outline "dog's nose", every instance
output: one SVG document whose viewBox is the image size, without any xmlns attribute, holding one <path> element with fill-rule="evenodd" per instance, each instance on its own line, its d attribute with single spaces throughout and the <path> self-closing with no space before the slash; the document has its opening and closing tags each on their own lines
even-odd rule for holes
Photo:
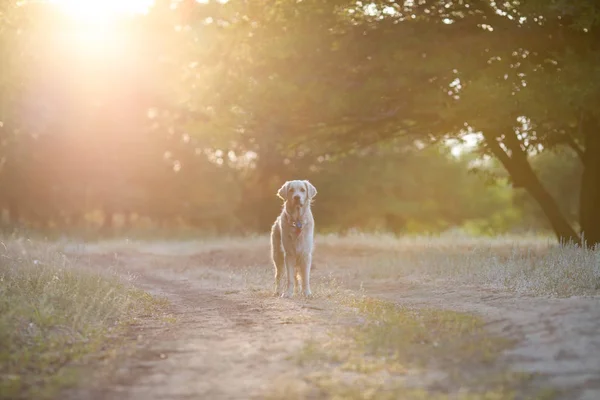
<svg viewBox="0 0 600 400">
<path fill-rule="evenodd" d="M 300 199 L 300 195 L 294 195 L 293 198 L 295 201 L 299 201 Z"/>
</svg>

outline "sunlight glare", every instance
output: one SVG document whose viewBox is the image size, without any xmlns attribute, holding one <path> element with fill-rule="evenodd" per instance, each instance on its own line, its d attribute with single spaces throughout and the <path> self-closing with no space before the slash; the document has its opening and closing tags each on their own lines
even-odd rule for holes
<svg viewBox="0 0 600 400">
<path fill-rule="evenodd" d="M 123 16 L 139 14 L 143 14 L 147 12 L 154 2 L 154 0 L 60 0 L 50 0 L 50 2 L 57 5 L 67 14 L 81 22 L 90 23 L 101 23 Z"/>
<path fill-rule="evenodd" d="M 120 23 L 123 18 L 146 14 L 154 4 L 154 0 L 47 0 L 65 15 L 71 19 L 72 24 L 63 30 L 63 46 L 69 47 L 74 46 L 83 57 L 104 58 L 121 56 L 127 49 L 127 30 Z"/>
</svg>

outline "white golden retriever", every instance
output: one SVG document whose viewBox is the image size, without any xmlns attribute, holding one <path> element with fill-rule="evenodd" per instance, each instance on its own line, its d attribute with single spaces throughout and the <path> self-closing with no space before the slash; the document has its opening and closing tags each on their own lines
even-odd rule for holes
<svg viewBox="0 0 600 400">
<path fill-rule="evenodd" d="M 277 194 L 284 202 L 283 208 L 272 227 L 271 234 L 271 247 L 272 259 L 276 269 L 275 274 L 276 295 L 284 297 L 292 297 L 294 293 L 294 286 L 298 287 L 298 274 L 302 283 L 302 293 L 307 297 L 312 295 L 310 287 L 310 275 L 313 249 L 314 221 L 310 207 L 312 200 L 317 194 L 316 188 L 307 180 L 295 180 L 286 182 L 279 190 Z M 287 286 L 284 287 L 283 275 L 285 270 L 287 275 Z"/>
</svg>

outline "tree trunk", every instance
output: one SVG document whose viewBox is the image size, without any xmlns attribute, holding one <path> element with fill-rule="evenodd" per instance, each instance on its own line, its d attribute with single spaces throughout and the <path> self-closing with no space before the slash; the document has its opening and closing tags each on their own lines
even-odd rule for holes
<svg viewBox="0 0 600 400">
<path fill-rule="evenodd" d="M 20 208 L 16 200 L 12 198 L 8 200 L 9 223 L 12 229 L 14 229 L 20 226 L 21 221 Z"/>
<path fill-rule="evenodd" d="M 584 143 L 583 170 L 580 194 L 580 207 L 579 219 L 582 237 L 586 245 L 591 248 L 600 245 L 600 127 L 596 118 L 589 117 L 584 120 L 582 130 L 584 137 Z"/>
<path fill-rule="evenodd" d="M 128 211 L 127 211 L 125 212 L 124 213 L 124 224 L 123 228 L 126 232 L 130 232 L 132 228 L 133 224 L 132 223 L 132 212 Z"/>
<path fill-rule="evenodd" d="M 555 200 L 542 184 L 534 173 L 531 169 L 531 175 L 528 182 L 523 185 L 528 192 L 537 202 L 548 219 L 557 238 L 562 243 L 571 243 L 580 244 L 581 242 L 579 236 L 564 216 Z"/>
<path fill-rule="evenodd" d="M 113 232 L 114 224 L 114 214 L 113 210 L 109 208 L 105 208 L 103 211 L 104 217 L 100 230 L 103 234 L 108 234 Z"/>
<path fill-rule="evenodd" d="M 533 198 L 538 204 L 547 218 L 556 236 L 560 243 L 570 243 L 581 244 L 579 236 L 562 213 L 556 201 L 543 185 L 535 173 L 528 160 L 525 152 L 521 149 L 519 140 L 513 130 L 505 135 L 506 138 L 504 143 L 510 151 L 510 155 L 501 147 L 495 136 L 491 136 L 485 135 L 487 144 L 493 153 L 501 162 L 509 174 L 515 186 L 524 188 Z"/>
</svg>

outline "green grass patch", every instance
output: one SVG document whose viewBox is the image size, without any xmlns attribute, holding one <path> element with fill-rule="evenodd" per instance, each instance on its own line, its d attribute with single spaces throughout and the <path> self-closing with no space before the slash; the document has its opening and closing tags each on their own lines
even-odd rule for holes
<svg viewBox="0 0 600 400">
<path fill-rule="evenodd" d="M 499 353 L 511 344 L 507 340 L 490 336 L 483 328 L 483 322 L 473 315 L 446 310 L 422 309 L 397 306 L 391 303 L 364 297 L 360 299 L 354 299 L 350 303 L 367 317 L 366 323 L 355 331 L 355 340 L 370 354 L 421 366 L 427 365 L 432 360 L 441 365 L 448 361 L 452 362 L 458 356 L 473 363 L 494 363 Z"/>
<path fill-rule="evenodd" d="M 511 341 L 490 335 L 484 328 L 484 323 L 478 318 L 468 314 L 442 310 L 409 308 L 365 297 L 345 297 L 342 301 L 343 305 L 348 306 L 355 312 L 356 323 L 352 327 L 330 333 L 327 338 L 308 341 L 303 350 L 296 355 L 295 361 L 307 371 L 303 386 L 291 381 L 289 387 L 301 388 L 287 398 L 372 399 L 459 399 L 463 400 L 480 399 L 499 400 L 525 398 L 552 398 L 550 391 L 538 392 L 530 388 L 533 376 L 509 371 L 500 359 L 501 352 L 511 346 Z M 279 398 L 275 393 L 271 398 Z"/>
<path fill-rule="evenodd" d="M 13 240 L 0 243 L 0 399 L 50 398 L 56 395 L 58 390 L 77 381 L 74 364 L 85 361 L 90 355 L 109 350 L 110 344 L 117 345 L 115 338 L 126 329 L 127 324 L 137 317 L 152 315 L 165 306 L 163 302 L 109 274 L 96 272 L 89 268 L 79 268 L 54 246 L 25 240 Z"/>
</svg>

